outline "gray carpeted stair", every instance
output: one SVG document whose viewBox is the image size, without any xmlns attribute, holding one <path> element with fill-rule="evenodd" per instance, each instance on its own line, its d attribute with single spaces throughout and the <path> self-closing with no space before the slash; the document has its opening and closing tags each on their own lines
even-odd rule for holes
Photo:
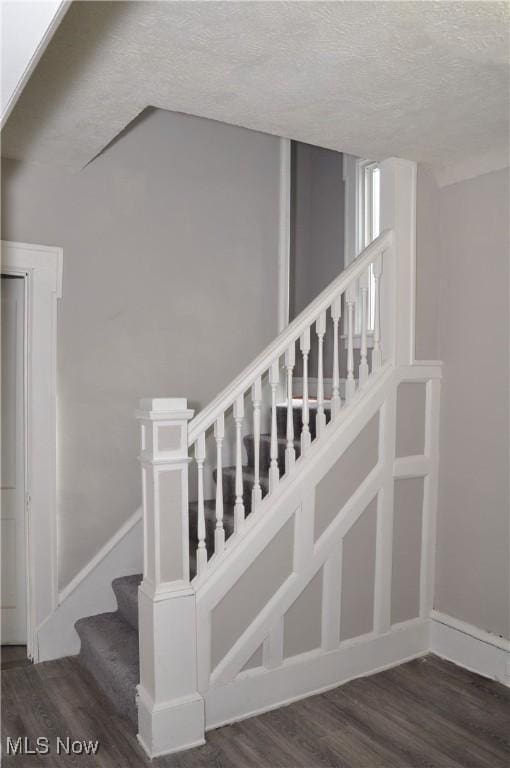
<svg viewBox="0 0 510 768">
<path fill-rule="evenodd" d="M 111 584 L 119 606 L 117 611 L 81 619 L 74 624 L 81 640 L 80 661 L 93 677 L 99 687 L 110 699 L 118 711 L 137 725 L 137 715 L 135 699 L 137 685 L 139 680 L 138 623 L 138 586 L 143 578 L 140 574 L 115 579 Z M 226 538 L 230 537 L 234 530 L 235 467 L 224 467 L 223 472 L 223 522 Z M 243 439 L 248 463 L 243 467 L 243 496 L 246 516 L 251 513 L 251 494 L 254 481 L 254 435 L 246 435 Z M 284 474 L 285 464 L 287 405 L 278 405 L 277 410 L 278 460 L 280 475 Z M 198 504 L 194 502 L 189 504 L 190 575 L 192 579 L 196 572 L 197 523 Z M 270 434 L 262 434 L 260 442 L 260 480 L 263 496 L 267 495 L 270 458 Z M 205 507 L 207 552 L 214 553 L 214 530 L 216 525 L 215 500 L 206 500 Z M 300 437 L 302 426 L 302 411 L 297 401 L 293 410 L 296 459 L 300 456 Z M 311 402 L 310 413 L 310 429 L 313 440 L 315 436 L 316 410 Z M 325 406 L 326 420 L 330 420 L 329 403 Z"/>
<path fill-rule="evenodd" d="M 135 701 L 136 686 L 139 681 L 138 631 L 118 611 L 114 613 L 106 613 L 78 620 L 75 626 L 81 641 L 79 660 L 92 676 L 99 687 L 114 704 L 120 714 L 137 724 L 137 713 Z M 137 585 L 132 588 L 137 592 Z"/>
</svg>

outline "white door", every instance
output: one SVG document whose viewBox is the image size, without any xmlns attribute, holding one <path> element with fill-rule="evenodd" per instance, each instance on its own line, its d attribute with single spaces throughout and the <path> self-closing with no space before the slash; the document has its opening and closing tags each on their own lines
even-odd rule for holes
<svg viewBox="0 0 510 768">
<path fill-rule="evenodd" d="M 1 386 L 2 390 L 1 409 L 1 514 L 0 522 L 1 544 L 1 644 L 26 644 L 27 636 L 26 604 L 27 600 L 25 514 L 24 364 L 24 278 L 2 276 L 1 283 Z"/>
</svg>

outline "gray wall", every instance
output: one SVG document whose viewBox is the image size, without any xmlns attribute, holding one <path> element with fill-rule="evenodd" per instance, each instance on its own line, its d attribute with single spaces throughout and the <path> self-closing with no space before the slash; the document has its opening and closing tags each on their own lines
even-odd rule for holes
<svg viewBox="0 0 510 768">
<path fill-rule="evenodd" d="M 291 320 L 300 312 L 342 271 L 344 263 L 344 191 L 342 153 L 298 142 L 292 142 L 292 209 L 290 313 Z"/>
<path fill-rule="evenodd" d="M 137 460 L 138 436 L 133 413 L 141 396 L 187 396 L 195 406 L 203 406 L 271 340 L 276 332 L 277 296 L 279 139 L 207 120 L 153 110 L 80 173 L 73 175 L 55 169 L 4 161 L 3 171 L 2 219 L 4 239 L 63 246 L 64 252 L 64 295 L 59 307 L 58 343 L 59 515 L 61 549 L 60 584 L 65 585 L 140 505 L 140 480 Z"/>
<path fill-rule="evenodd" d="M 444 362 L 441 414 L 440 473 L 435 608 L 487 631 L 510 637 L 510 586 L 509 413 L 509 171 L 497 171 L 443 188 L 438 193 L 439 226 L 441 246 L 440 356 Z"/>
</svg>

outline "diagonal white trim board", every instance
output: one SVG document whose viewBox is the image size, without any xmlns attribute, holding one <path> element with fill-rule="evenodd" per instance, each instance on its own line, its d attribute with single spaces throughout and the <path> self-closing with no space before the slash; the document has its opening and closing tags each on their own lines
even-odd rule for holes
<svg viewBox="0 0 510 768">
<path fill-rule="evenodd" d="M 35 660 L 40 662 L 79 653 L 80 642 L 74 626 L 77 619 L 104 612 L 116 610 L 117 605 L 111 585 L 112 581 L 119 577 L 143 572 L 143 548 L 142 515 L 140 507 L 94 557 L 59 594 L 58 606 L 36 629 L 36 637 Z"/>
<path fill-rule="evenodd" d="M 505 685 L 510 687 L 510 640 L 493 635 L 478 628 L 439 611 L 432 610 L 430 616 L 430 638 L 429 651 L 458 665 L 485 677 L 496 680 Z"/>
</svg>

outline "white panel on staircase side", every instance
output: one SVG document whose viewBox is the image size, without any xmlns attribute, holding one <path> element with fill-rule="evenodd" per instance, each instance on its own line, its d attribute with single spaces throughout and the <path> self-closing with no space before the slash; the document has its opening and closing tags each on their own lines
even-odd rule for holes
<svg viewBox="0 0 510 768">
<path fill-rule="evenodd" d="M 198 686 L 205 700 L 207 729 L 278 705 L 425 653 L 428 649 L 428 623 L 423 614 L 423 601 L 428 599 L 428 585 L 431 579 L 430 540 L 424 521 L 431 525 L 436 512 L 425 507 L 434 503 L 434 493 L 422 494 L 419 564 L 415 584 L 418 594 L 414 618 L 392 624 L 400 615 L 392 609 L 393 523 L 394 486 L 402 461 L 413 460 L 424 488 L 435 485 L 434 464 L 427 455 L 395 459 L 397 422 L 405 417 L 403 403 L 397 416 L 397 389 L 401 381 L 416 382 L 419 391 L 424 384 L 429 395 L 423 417 L 425 424 L 416 423 L 416 440 L 425 433 L 425 447 L 433 449 L 440 371 L 439 366 L 415 366 L 397 368 L 383 367 L 378 378 L 356 408 L 346 410 L 346 419 L 328 427 L 328 439 L 313 444 L 299 476 L 291 482 L 282 481 L 269 512 L 246 522 L 247 534 L 197 591 Z M 237 628 L 230 647 L 224 637 L 221 652 L 211 650 L 212 632 L 231 611 L 242 590 L 235 594 L 251 566 L 263 563 L 264 553 L 277 536 L 292 521 L 293 567 L 287 570 L 252 615 L 245 616 L 244 625 Z M 374 615 L 352 632 L 366 633 L 342 640 L 347 629 L 347 613 L 342 633 L 342 611 L 349 611 L 345 581 L 351 577 L 345 561 L 344 541 L 363 513 L 373 515 L 375 542 L 371 607 Z M 339 509 L 315 535 L 316 489 L 336 464 L 341 474 L 342 458 L 348 456 L 356 441 L 378 414 L 379 424 L 371 439 L 377 441 L 377 455 L 346 500 L 339 499 Z M 300 610 L 315 624 L 297 641 L 295 627 Z M 309 594 L 320 594 L 320 612 L 307 610 Z M 214 618 L 216 608 L 230 597 L 234 598 L 228 609 Z M 257 664 L 250 662 L 256 654 Z"/>
</svg>

